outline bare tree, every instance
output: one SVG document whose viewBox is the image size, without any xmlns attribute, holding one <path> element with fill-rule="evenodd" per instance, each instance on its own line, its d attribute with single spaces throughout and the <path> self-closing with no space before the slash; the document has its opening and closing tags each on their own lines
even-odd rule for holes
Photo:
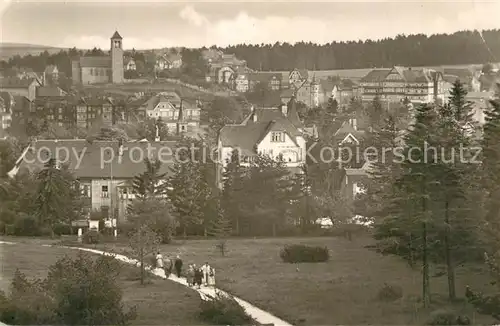
<svg viewBox="0 0 500 326">
<path fill-rule="evenodd" d="M 145 279 L 145 266 L 144 261 L 147 256 L 157 251 L 160 243 L 161 243 L 161 238 L 147 225 L 140 225 L 138 229 L 134 231 L 130 238 L 130 246 L 133 252 L 134 256 L 138 259 L 140 263 L 141 275 L 141 283 L 143 286 Z"/>
</svg>

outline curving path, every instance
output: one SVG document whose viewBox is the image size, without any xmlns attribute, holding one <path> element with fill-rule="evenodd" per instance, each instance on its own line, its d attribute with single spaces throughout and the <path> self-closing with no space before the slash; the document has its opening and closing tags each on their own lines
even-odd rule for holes
<svg viewBox="0 0 500 326">
<path fill-rule="evenodd" d="M 261 324 L 272 324 L 276 326 L 293 326 L 293 325 L 280 319 L 277 317 L 265 311 L 260 309 L 240 298 L 232 296 L 246 311 L 251 317 Z M 112 253 L 94 249 L 86 248 L 63 246 L 42 244 L 45 247 L 58 247 L 89 252 L 102 255 L 111 256 L 120 261 L 140 267 L 139 263 L 136 259 L 132 259 L 120 254 Z M 190 287 L 190 289 L 197 291 L 203 300 L 208 300 L 217 294 L 230 295 L 226 292 L 215 288 L 206 288 L 197 289 Z M 150 267 L 145 267 L 148 271 L 157 276 L 167 279 L 165 273 L 163 269 L 154 269 Z M 173 281 L 188 287 L 187 282 L 185 278 L 179 278 L 174 275 L 169 275 L 168 280 Z M 0 244 L 8 244 L 12 245 L 16 243 L 0 241 Z M 2 326 L 1 322 L 0 326 Z"/>
</svg>

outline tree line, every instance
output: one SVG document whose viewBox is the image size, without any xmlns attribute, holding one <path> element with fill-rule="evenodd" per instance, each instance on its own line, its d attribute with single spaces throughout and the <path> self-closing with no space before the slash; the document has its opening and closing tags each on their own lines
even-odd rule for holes
<svg viewBox="0 0 500 326">
<path fill-rule="evenodd" d="M 241 44 L 220 48 L 224 52 L 234 54 L 239 58 L 247 61 L 248 67 L 256 70 L 275 71 L 289 71 L 296 68 L 314 70 L 351 69 L 391 67 L 395 65 L 412 66 L 429 66 L 463 64 L 478 64 L 497 61 L 500 56 L 500 29 L 478 31 L 462 31 L 451 34 L 436 34 L 429 36 L 423 34 L 409 35 L 399 35 L 394 38 L 387 38 L 375 40 L 339 42 L 333 41 L 328 44 L 321 45 L 309 42 L 299 42 L 295 44 L 277 42 L 273 44 Z"/>
</svg>

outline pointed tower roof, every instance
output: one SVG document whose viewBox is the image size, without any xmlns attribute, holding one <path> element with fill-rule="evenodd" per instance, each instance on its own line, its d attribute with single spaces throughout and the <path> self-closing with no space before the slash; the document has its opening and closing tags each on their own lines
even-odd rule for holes
<svg viewBox="0 0 500 326">
<path fill-rule="evenodd" d="M 122 38 L 118 32 L 116 30 L 115 32 L 111 38 L 112 39 L 119 39 L 121 40 Z"/>
</svg>

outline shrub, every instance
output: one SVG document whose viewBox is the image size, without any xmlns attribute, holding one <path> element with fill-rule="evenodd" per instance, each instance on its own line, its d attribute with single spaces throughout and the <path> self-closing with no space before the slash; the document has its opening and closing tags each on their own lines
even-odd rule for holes
<svg viewBox="0 0 500 326">
<path fill-rule="evenodd" d="M 440 309 L 432 312 L 430 316 L 430 319 L 427 325 L 471 325 L 470 319 L 466 316 L 459 315 L 454 311 L 450 309 Z"/>
<path fill-rule="evenodd" d="M 22 214 L 15 222 L 14 225 L 14 234 L 17 236 L 37 236 L 41 235 L 41 231 L 35 218 Z"/>
<path fill-rule="evenodd" d="M 377 295 L 377 299 L 381 301 L 391 302 L 400 299 L 403 295 L 403 291 L 401 287 L 396 285 L 392 285 L 385 283 L 384 285 L 379 291 Z"/>
<path fill-rule="evenodd" d="M 281 250 L 280 255 L 281 259 L 285 262 L 290 263 L 295 263 L 308 262 L 312 263 L 315 262 L 323 262 L 328 261 L 329 257 L 329 253 L 328 248 L 324 247 L 315 246 L 299 245 L 287 245 Z"/>
<path fill-rule="evenodd" d="M 116 281 L 120 268 L 119 264 L 110 257 L 102 256 L 94 260 L 89 254 L 79 253 L 75 259 L 65 257 L 59 260 L 49 268 L 48 276 L 45 280 L 29 279 L 17 270 L 12 283 L 10 296 L 0 292 L 0 320 L 11 325 L 40 325 L 44 324 L 61 325 L 103 325 L 107 324 L 118 325 L 125 325 L 136 316 L 135 307 L 125 313 L 122 302 L 122 293 Z"/>
<path fill-rule="evenodd" d="M 217 293 L 215 297 L 212 300 L 202 301 L 201 305 L 200 318 L 205 322 L 216 325 L 255 325 L 255 321 L 247 314 L 244 308 L 239 305 L 233 297 L 227 296 Z"/>
<path fill-rule="evenodd" d="M 98 231 L 94 230 L 89 230 L 84 234 L 82 238 L 82 242 L 86 244 L 96 244 L 100 243 L 101 237 L 100 233 Z"/>
</svg>

